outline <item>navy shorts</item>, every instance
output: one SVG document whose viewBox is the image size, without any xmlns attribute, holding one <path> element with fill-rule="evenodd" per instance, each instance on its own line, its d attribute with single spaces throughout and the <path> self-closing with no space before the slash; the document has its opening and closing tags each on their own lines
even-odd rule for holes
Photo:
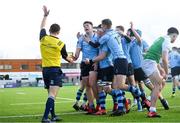
<svg viewBox="0 0 180 123">
<path fill-rule="evenodd" d="M 128 69 L 128 64 L 127 59 L 123 58 L 118 58 L 114 60 L 114 75 L 127 75 Z"/>
<path fill-rule="evenodd" d="M 100 81 L 105 81 L 112 82 L 113 80 L 114 75 L 113 72 L 113 67 L 111 66 L 109 67 L 103 68 L 98 70 L 98 79 L 102 80 Z"/>
<path fill-rule="evenodd" d="M 134 75 L 134 69 L 131 62 L 130 64 L 129 62 L 128 66 L 127 77 Z"/>
<path fill-rule="evenodd" d="M 81 62 L 80 69 L 81 67 L 81 77 L 89 76 L 89 72 L 92 71 L 94 71 L 94 67 L 92 65 L 94 64 L 90 63 L 92 64 L 85 64 L 85 62 Z"/>
<path fill-rule="evenodd" d="M 140 82 L 147 79 L 148 78 L 144 72 L 142 68 L 136 68 L 138 69 L 134 69 L 134 77 L 136 81 Z"/>
<path fill-rule="evenodd" d="M 49 86 L 57 86 L 62 87 L 62 77 L 63 73 L 60 67 L 44 67 L 42 71 L 43 75 L 44 85 L 45 89 L 49 89 Z"/>
<path fill-rule="evenodd" d="M 172 77 L 177 76 L 175 75 L 180 75 L 180 67 L 175 67 L 171 68 L 171 73 Z"/>
</svg>

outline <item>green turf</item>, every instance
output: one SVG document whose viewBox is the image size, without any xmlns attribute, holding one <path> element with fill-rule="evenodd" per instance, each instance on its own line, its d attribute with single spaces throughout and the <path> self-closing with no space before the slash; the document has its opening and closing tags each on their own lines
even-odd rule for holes
<svg viewBox="0 0 180 123">
<path fill-rule="evenodd" d="M 56 110 L 57 114 L 62 116 L 64 122 L 179 122 L 180 120 L 180 91 L 177 90 L 176 95 L 176 97 L 172 98 L 171 97 L 171 83 L 168 83 L 164 90 L 163 89 L 163 93 L 165 97 L 168 101 L 170 106 L 170 110 L 164 110 L 161 105 L 159 101 L 158 102 L 158 113 L 162 115 L 162 118 L 156 118 L 150 119 L 146 117 L 147 111 L 139 112 L 135 111 L 138 109 L 134 108 L 130 111 L 130 113 L 123 116 L 114 117 L 110 117 L 109 114 L 112 108 L 112 101 L 110 96 L 108 96 L 107 104 L 108 114 L 109 115 L 99 116 L 95 116 L 87 115 L 82 112 L 77 112 L 72 109 L 73 99 L 75 99 L 76 91 L 79 88 L 76 86 L 66 86 L 61 89 L 60 89 L 57 100 L 56 101 Z M 47 93 L 45 89 L 39 87 L 29 88 L 31 87 L 27 88 L 18 88 L 4 89 L 0 89 L 0 122 L 38 122 L 41 120 L 42 114 L 44 110 L 45 102 L 47 97 Z M 130 94 L 127 94 L 128 98 L 132 98 Z M 19 116 L 17 117 L 11 117 L 13 116 Z M 7 116 L 12 116 L 8 118 Z"/>
</svg>

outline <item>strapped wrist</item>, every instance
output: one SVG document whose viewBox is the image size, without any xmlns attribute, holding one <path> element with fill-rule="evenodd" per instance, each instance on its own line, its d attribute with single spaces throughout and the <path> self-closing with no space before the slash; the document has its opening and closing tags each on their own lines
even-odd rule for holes
<svg viewBox="0 0 180 123">
<path fill-rule="evenodd" d="M 95 62 L 92 60 L 90 60 L 90 64 L 94 64 Z"/>
<path fill-rule="evenodd" d="M 49 14 L 44 14 L 44 17 L 47 17 L 48 15 Z"/>
</svg>

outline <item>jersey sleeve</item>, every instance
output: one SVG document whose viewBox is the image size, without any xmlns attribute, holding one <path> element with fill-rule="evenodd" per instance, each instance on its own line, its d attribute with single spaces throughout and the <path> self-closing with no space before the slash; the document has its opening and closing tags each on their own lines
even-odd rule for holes
<svg viewBox="0 0 180 123">
<path fill-rule="evenodd" d="M 169 52 L 171 49 L 171 44 L 169 40 L 165 39 L 165 40 L 162 45 L 162 53 L 164 51 Z"/>
<path fill-rule="evenodd" d="M 66 46 L 64 44 L 61 50 L 61 52 L 62 58 L 66 60 L 66 59 L 68 55 L 66 50 Z"/>
<path fill-rule="evenodd" d="M 48 35 L 46 33 L 46 30 L 44 28 L 40 30 L 40 35 L 39 40 L 41 40 L 44 36 Z"/>
</svg>

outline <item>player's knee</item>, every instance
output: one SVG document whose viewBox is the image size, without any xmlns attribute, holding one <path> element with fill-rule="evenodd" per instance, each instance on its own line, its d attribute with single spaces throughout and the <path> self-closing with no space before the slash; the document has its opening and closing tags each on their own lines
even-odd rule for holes
<svg viewBox="0 0 180 123">
<path fill-rule="evenodd" d="M 112 88 L 114 89 L 118 89 L 118 84 L 115 82 L 113 82 Z"/>
<path fill-rule="evenodd" d="M 92 88 L 93 84 L 91 82 L 87 82 L 86 87 L 87 88 Z"/>
</svg>

